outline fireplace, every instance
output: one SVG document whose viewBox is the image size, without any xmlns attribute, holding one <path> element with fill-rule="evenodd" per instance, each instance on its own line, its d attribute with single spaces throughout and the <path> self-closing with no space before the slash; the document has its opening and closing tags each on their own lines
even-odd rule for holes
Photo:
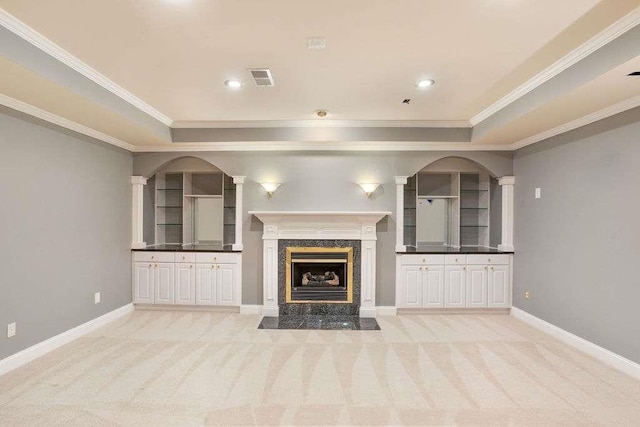
<svg viewBox="0 0 640 427">
<path fill-rule="evenodd" d="M 353 303 L 353 247 L 340 248 L 312 247 L 286 247 L 286 254 L 285 288 L 286 296 L 286 303 L 322 303 L 349 304 Z"/>
</svg>

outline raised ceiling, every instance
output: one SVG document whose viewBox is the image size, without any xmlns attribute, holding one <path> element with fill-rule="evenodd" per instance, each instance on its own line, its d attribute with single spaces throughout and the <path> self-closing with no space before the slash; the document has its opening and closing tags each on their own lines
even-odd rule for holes
<svg viewBox="0 0 640 427">
<path fill-rule="evenodd" d="M 640 0 L 329 0 L 322 2 L 291 0 L 121 0 L 117 1 L 37 0 L 0 0 L 6 40 L 0 72 L 9 78 L 0 83 L 2 95 L 96 130 L 133 146 L 179 146 L 159 125 L 177 128 L 229 128 L 321 125 L 395 127 L 466 127 L 492 123 L 465 143 L 472 149 L 477 145 L 513 148 L 513 144 L 624 101 L 631 105 L 640 92 L 640 77 L 633 81 L 622 73 L 637 66 L 640 47 L 634 49 L 634 38 L 625 44 L 623 55 L 590 64 L 575 55 L 595 53 L 619 37 L 631 37 L 640 15 Z M 512 103 L 562 72 L 562 63 L 571 60 L 565 67 L 591 67 L 577 87 L 568 84 L 545 95 L 545 102 L 509 112 Z M 247 68 L 269 67 L 274 75 L 275 87 L 255 87 Z M 306 49 L 306 38 L 316 36 L 326 37 L 326 50 Z M 71 67 L 59 68 L 32 51 L 35 47 Z M 233 77 L 246 83 L 240 90 L 230 90 L 222 82 Z M 416 80 L 431 77 L 437 84 L 427 89 L 415 88 Z M 318 119 L 313 112 L 321 107 L 330 111 L 326 120 Z M 101 92 L 105 87 L 117 95 L 115 100 Z M 79 81 L 87 78 L 98 83 L 95 88 Z M 125 99 L 129 106 L 115 105 Z"/>
</svg>

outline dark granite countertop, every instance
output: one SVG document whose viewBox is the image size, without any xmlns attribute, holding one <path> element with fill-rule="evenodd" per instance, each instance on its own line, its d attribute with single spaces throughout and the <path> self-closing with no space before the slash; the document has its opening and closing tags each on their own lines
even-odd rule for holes
<svg viewBox="0 0 640 427">
<path fill-rule="evenodd" d="M 431 245 L 427 246 L 422 246 L 412 247 L 408 246 L 405 252 L 396 252 L 399 254 L 513 254 L 513 251 L 502 251 L 494 248 L 470 246 L 463 246 L 459 248 L 450 247 L 435 245 Z"/>
<path fill-rule="evenodd" d="M 197 245 L 191 244 L 187 245 L 173 244 L 166 245 L 161 245 L 147 246 L 146 248 L 136 249 L 132 249 L 132 251 L 154 251 L 177 252 L 242 252 L 232 250 L 231 245 L 203 245 L 201 244 Z"/>
</svg>

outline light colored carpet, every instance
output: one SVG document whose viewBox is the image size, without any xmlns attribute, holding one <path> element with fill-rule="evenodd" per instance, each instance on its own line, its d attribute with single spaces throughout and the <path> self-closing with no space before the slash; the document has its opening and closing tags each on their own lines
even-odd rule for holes
<svg viewBox="0 0 640 427">
<path fill-rule="evenodd" d="M 553 339 L 507 315 L 407 315 L 378 319 L 383 331 L 312 331 L 256 330 L 260 317 L 218 312 L 138 311 L 0 378 L 0 425 L 215 425 L 572 425 L 638 425 L 640 421 L 640 382 L 617 371 Z"/>
</svg>

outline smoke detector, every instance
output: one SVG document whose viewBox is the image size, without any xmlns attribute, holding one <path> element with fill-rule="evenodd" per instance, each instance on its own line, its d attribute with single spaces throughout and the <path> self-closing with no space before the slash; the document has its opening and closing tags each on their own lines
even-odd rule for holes
<svg viewBox="0 0 640 427">
<path fill-rule="evenodd" d="M 326 47 L 326 39 L 323 37 L 308 37 L 307 40 L 307 48 L 310 49 L 325 49 Z"/>
<path fill-rule="evenodd" d="M 249 69 L 249 73 L 250 72 L 254 81 L 257 86 L 266 87 L 270 87 L 274 86 L 274 82 L 272 73 L 271 73 L 270 69 L 266 68 L 259 68 L 257 69 Z"/>
</svg>

